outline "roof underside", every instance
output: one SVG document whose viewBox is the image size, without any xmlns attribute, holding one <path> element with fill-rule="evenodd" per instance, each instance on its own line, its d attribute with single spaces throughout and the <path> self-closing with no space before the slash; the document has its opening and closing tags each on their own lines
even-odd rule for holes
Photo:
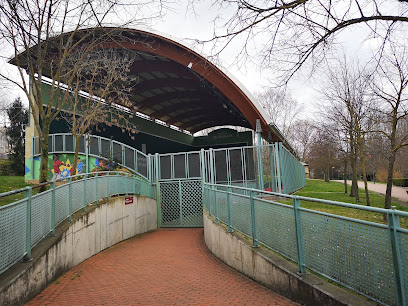
<svg viewBox="0 0 408 306">
<path fill-rule="evenodd" d="M 193 133 L 209 127 L 224 125 L 228 125 L 241 126 L 251 128 L 250 124 L 243 114 L 237 109 L 231 101 L 214 86 L 187 67 L 162 56 L 155 55 L 139 51 L 135 58 L 131 71 L 137 77 L 138 81 L 132 90 L 132 100 L 136 111 L 147 115 L 153 119 L 158 119 L 168 124 Z"/>
<path fill-rule="evenodd" d="M 89 35 L 88 42 L 100 36 L 109 31 L 108 39 L 104 40 L 96 45 L 96 49 L 112 50 L 118 54 L 131 54 L 134 61 L 129 72 L 137 81 L 132 85 L 131 98 L 134 108 L 127 106 L 132 112 L 136 111 L 146 115 L 153 119 L 158 119 L 181 130 L 193 133 L 211 127 L 226 125 L 238 126 L 255 129 L 257 119 L 260 119 L 263 137 L 271 141 L 285 141 L 278 131 L 267 124 L 269 119 L 265 118 L 263 110 L 250 98 L 248 93 L 221 70 L 202 56 L 181 44 L 163 36 L 133 29 L 104 28 L 98 30 L 88 29 L 77 32 L 73 37 L 78 40 L 87 42 L 83 37 Z M 19 56 L 21 67 L 27 53 L 23 52 Z M 71 35 L 69 32 L 53 39 L 57 41 L 62 37 Z M 49 48 L 51 56 L 58 52 Z M 17 59 L 12 59 L 11 63 L 15 64 Z M 46 68 L 42 73 L 47 74 Z"/>
</svg>

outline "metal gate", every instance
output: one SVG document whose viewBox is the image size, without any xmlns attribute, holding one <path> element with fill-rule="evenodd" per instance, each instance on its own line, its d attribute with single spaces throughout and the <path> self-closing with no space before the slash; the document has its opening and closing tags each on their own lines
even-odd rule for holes
<svg viewBox="0 0 408 306">
<path fill-rule="evenodd" d="M 202 180 L 175 180 L 173 181 L 163 181 L 159 183 L 160 193 L 161 227 L 203 227 L 203 208 L 202 185 Z"/>
</svg>

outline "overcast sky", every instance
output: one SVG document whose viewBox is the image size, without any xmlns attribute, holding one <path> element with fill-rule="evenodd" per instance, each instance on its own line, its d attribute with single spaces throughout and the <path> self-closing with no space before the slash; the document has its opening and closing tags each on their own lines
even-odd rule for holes
<svg viewBox="0 0 408 306">
<path fill-rule="evenodd" d="M 216 8 L 207 4 L 211 1 L 197 2 L 193 10 L 187 6 L 188 0 L 180 0 L 167 10 L 165 15 L 162 20 L 158 20 L 151 24 L 150 28 L 156 31 L 175 36 L 186 43 L 191 45 L 192 41 L 188 39 L 211 39 L 214 30 L 212 21 L 221 12 Z M 273 72 L 261 69 L 252 63 L 242 63 L 241 68 L 236 65 L 231 65 L 235 56 L 234 51 L 240 48 L 242 42 L 236 40 L 229 49 L 222 53 L 220 59 L 224 67 L 234 76 L 253 94 L 259 91 L 265 86 L 273 86 L 276 81 Z M 289 84 L 288 90 L 293 97 L 305 106 L 305 116 L 313 117 L 315 110 L 314 104 L 318 97 L 316 90 L 319 83 L 317 78 L 310 79 L 308 74 L 300 72 Z M 370 42 L 362 42 L 361 38 L 365 36 L 366 32 L 363 27 L 354 27 L 352 31 L 345 31 L 339 37 L 339 41 L 348 54 L 353 54 L 358 56 L 364 60 L 370 57 Z M 12 101 L 15 97 L 20 96 L 25 100 L 24 93 L 20 92 L 14 87 L 5 88 L 3 83 L 3 88 L 1 94 L 6 103 Z M 197 49 L 202 55 L 211 54 L 210 44 Z M 11 66 L 5 63 L 3 58 L 2 69 L 13 70 Z M 226 16 L 233 11 L 226 9 L 222 12 Z M 321 71 L 314 74 L 321 75 Z"/>
</svg>

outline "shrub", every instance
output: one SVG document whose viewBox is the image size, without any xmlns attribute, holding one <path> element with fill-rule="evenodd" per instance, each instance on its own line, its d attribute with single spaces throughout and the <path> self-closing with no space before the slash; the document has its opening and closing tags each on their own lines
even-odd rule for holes
<svg viewBox="0 0 408 306">
<path fill-rule="evenodd" d="M 394 178 L 393 181 L 393 185 L 398 186 L 404 187 L 408 187 L 408 178 Z"/>
</svg>

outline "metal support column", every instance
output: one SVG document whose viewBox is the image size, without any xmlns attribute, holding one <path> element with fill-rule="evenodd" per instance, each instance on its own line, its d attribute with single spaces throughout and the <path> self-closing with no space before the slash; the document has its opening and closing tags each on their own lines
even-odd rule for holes
<svg viewBox="0 0 408 306">
<path fill-rule="evenodd" d="M 259 185 L 258 189 L 262 190 L 264 189 L 263 170 L 262 146 L 261 139 L 262 131 L 261 126 L 260 119 L 257 119 L 256 124 L 257 143 L 258 159 L 258 169 L 259 181 Z"/>
</svg>

